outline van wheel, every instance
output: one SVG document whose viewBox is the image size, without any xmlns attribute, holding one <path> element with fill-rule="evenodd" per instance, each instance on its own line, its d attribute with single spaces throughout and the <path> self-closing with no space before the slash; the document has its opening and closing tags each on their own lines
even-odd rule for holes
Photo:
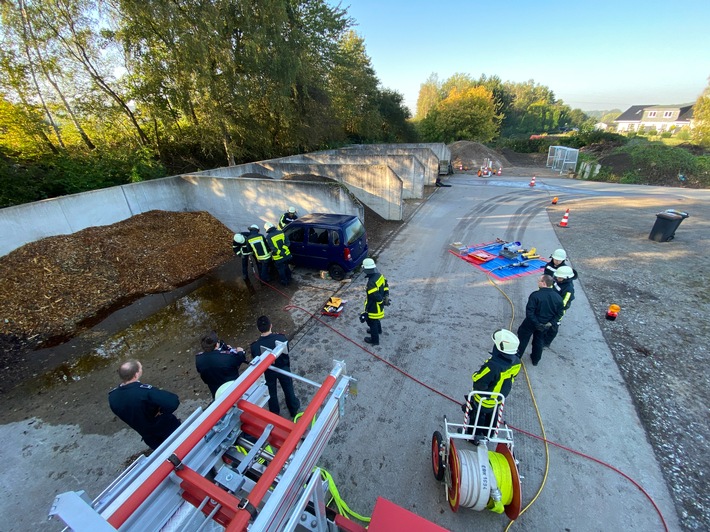
<svg viewBox="0 0 710 532">
<path fill-rule="evenodd" d="M 336 264 L 329 265 L 329 273 L 332 279 L 339 281 L 343 280 L 345 277 L 345 271 L 340 265 Z"/>
</svg>

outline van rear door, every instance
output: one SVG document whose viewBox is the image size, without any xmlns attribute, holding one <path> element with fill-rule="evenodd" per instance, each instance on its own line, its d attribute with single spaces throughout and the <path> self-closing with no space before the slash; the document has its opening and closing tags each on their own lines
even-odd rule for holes
<svg viewBox="0 0 710 532">
<path fill-rule="evenodd" d="M 360 219 L 356 217 L 351 221 L 345 225 L 344 230 L 345 246 L 350 250 L 351 260 L 356 265 L 366 258 L 368 250 L 367 239 L 365 229 Z"/>
</svg>

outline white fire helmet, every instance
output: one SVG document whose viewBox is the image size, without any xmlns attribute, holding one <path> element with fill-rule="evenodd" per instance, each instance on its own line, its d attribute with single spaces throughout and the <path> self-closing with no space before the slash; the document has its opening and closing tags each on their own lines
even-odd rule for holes
<svg viewBox="0 0 710 532">
<path fill-rule="evenodd" d="M 275 226 L 272 223 L 268 222 L 267 222 L 264 225 L 264 230 L 268 232 L 268 231 Z"/>
<path fill-rule="evenodd" d="M 245 243 L 245 237 L 240 233 L 238 233 L 234 235 L 234 241 L 237 243 L 241 244 Z"/>
<path fill-rule="evenodd" d="M 568 266 L 559 266 L 556 270 L 554 277 L 564 279 L 570 279 L 574 277 L 574 272 L 572 268 Z"/>
<path fill-rule="evenodd" d="M 376 267 L 374 260 L 370 258 L 366 258 L 362 263 L 363 269 L 368 270 L 374 270 Z"/>
<path fill-rule="evenodd" d="M 290 208 L 289 206 L 288 212 L 292 214 L 295 214 L 296 212 L 296 208 L 292 206 Z"/>
<path fill-rule="evenodd" d="M 564 249 L 557 249 L 552 253 L 551 258 L 555 260 L 562 261 L 566 260 L 567 256 L 567 255 Z"/>
<path fill-rule="evenodd" d="M 508 354 L 517 354 L 517 350 L 520 342 L 517 336 L 512 332 L 506 329 L 497 329 L 492 335 L 492 339 L 497 349 L 502 352 Z"/>
<path fill-rule="evenodd" d="M 250 231 L 251 230 L 259 230 L 259 226 L 257 224 L 253 224 L 249 226 Z"/>
</svg>

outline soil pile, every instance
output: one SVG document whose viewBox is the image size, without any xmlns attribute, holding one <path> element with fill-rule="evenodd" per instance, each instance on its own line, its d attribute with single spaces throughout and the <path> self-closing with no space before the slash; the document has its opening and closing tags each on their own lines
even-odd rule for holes
<svg viewBox="0 0 710 532">
<path fill-rule="evenodd" d="M 465 141 L 458 141 L 448 145 L 451 152 L 451 163 L 456 171 L 461 167 L 465 169 L 471 169 L 478 168 L 485 165 L 487 160 L 492 161 L 491 167 L 495 168 L 512 166 L 508 160 L 501 154 L 477 142 Z"/>
<path fill-rule="evenodd" d="M 5 355 L 11 350 L 51 345 L 91 326 L 113 310 L 125 305 L 143 295 L 168 291 L 188 283 L 233 257 L 230 243 L 234 234 L 207 212 L 186 213 L 151 211 L 109 226 L 91 227 L 73 234 L 50 237 L 25 245 L 0 259 L 0 307 L 4 310 L 0 327 L 0 345 Z"/>
</svg>

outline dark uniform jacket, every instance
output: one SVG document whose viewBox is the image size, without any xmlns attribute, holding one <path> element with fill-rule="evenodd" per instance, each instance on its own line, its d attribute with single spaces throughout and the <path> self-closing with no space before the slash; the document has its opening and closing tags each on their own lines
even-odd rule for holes
<svg viewBox="0 0 710 532">
<path fill-rule="evenodd" d="M 233 250 L 235 254 L 242 257 L 252 255 L 253 251 L 247 240 L 250 236 L 250 232 L 241 232 L 241 235 L 245 237 L 245 242 L 241 244 L 233 240 L 232 242 Z"/>
<path fill-rule="evenodd" d="M 384 311 L 385 301 L 389 296 L 389 289 L 387 281 L 383 275 L 376 270 L 369 274 L 367 276 L 365 311 L 370 319 L 380 319 L 384 318 Z"/>
<path fill-rule="evenodd" d="M 267 231 L 265 238 L 268 247 L 272 254 L 272 260 L 275 262 L 279 262 L 283 260 L 291 260 L 291 253 L 289 248 L 290 242 L 283 232 L 273 227 Z"/>
<path fill-rule="evenodd" d="M 242 351 L 238 352 L 226 344 L 220 343 L 217 349 L 207 352 L 201 352 L 196 355 L 196 369 L 214 397 L 217 391 L 222 384 L 237 379 L 239 375 L 239 369 L 242 363 L 246 362 L 246 354 Z"/>
<path fill-rule="evenodd" d="M 537 290 L 530 295 L 526 307 L 526 317 L 533 324 L 536 329 L 540 330 L 540 327 L 547 323 L 557 324 L 561 319 L 564 312 L 562 298 L 558 292 L 553 288 L 544 287 Z"/>
<path fill-rule="evenodd" d="M 473 390 L 478 391 L 495 392 L 507 397 L 510 391 L 515 378 L 521 369 L 521 362 L 519 356 L 504 353 L 494 347 L 490 358 L 486 360 L 479 370 L 472 375 L 473 385 Z M 475 402 L 481 403 L 483 407 L 490 408 L 495 407 L 496 401 L 488 396 L 480 396 L 475 393 L 473 397 Z"/>
<path fill-rule="evenodd" d="M 247 242 L 250 246 L 257 260 L 262 261 L 267 260 L 271 258 L 271 254 L 267 246 L 264 236 L 257 230 L 251 230 L 247 238 Z"/>
<path fill-rule="evenodd" d="M 263 336 L 251 344 L 250 350 L 252 358 L 259 357 L 262 353 L 261 347 L 265 347 L 269 349 L 274 349 L 276 346 L 276 341 L 287 342 L 289 341 L 285 335 L 276 333 L 272 333 L 267 336 Z M 290 371 L 290 361 L 287 353 L 282 353 L 276 360 L 272 366 Z"/>
<path fill-rule="evenodd" d="M 570 306 L 575 297 L 574 292 L 573 279 L 564 279 L 566 280 L 556 282 L 557 291 L 562 298 L 563 304 L 564 313 Z"/>
<path fill-rule="evenodd" d="M 179 397 L 175 394 L 137 381 L 124 385 L 120 385 L 109 392 L 109 405 L 114 414 L 140 434 L 146 444 L 154 450 L 180 425 L 180 421 L 173 413 L 179 406 Z"/>
<path fill-rule="evenodd" d="M 282 230 L 283 229 L 290 223 L 295 220 L 298 219 L 298 215 L 295 213 L 285 212 L 281 217 L 278 226 L 278 228 Z"/>
</svg>

